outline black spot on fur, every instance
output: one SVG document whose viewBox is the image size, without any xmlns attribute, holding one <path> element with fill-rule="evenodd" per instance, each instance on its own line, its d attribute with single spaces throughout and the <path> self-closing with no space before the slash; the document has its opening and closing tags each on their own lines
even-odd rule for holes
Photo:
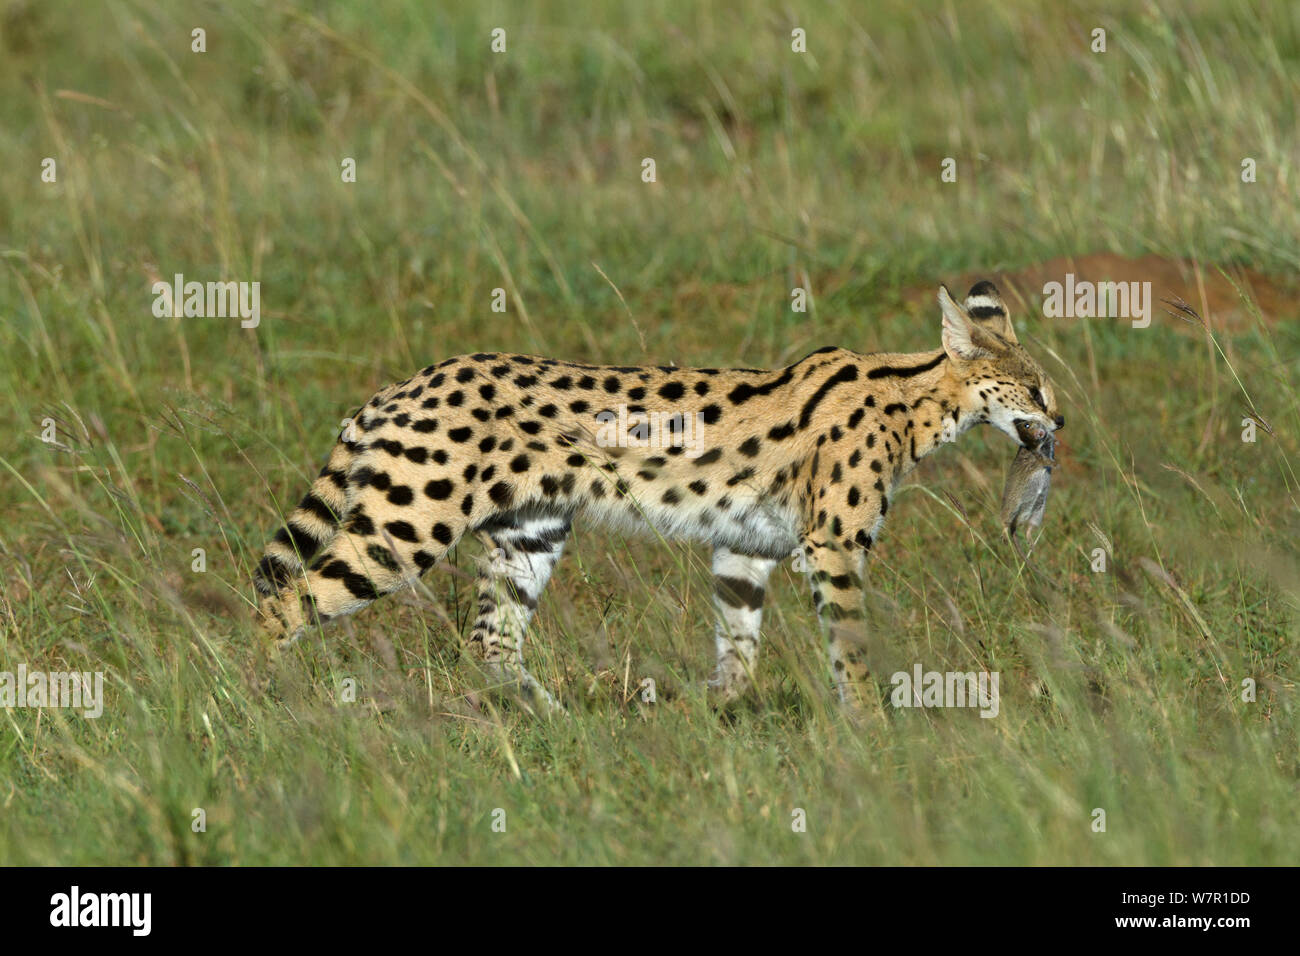
<svg viewBox="0 0 1300 956">
<path fill-rule="evenodd" d="M 755 396 L 767 395 L 789 383 L 793 378 L 793 366 L 785 369 L 782 375 L 757 387 L 748 383 L 742 383 L 738 385 L 728 394 L 728 398 L 732 403 L 737 405 L 742 404 Z"/>
<path fill-rule="evenodd" d="M 390 571 L 400 571 L 399 561 L 390 549 L 377 543 L 369 546 L 366 552 L 367 556 L 376 564 Z"/>
<path fill-rule="evenodd" d="M 454 486 L 450 480 L 442 479 L 429 481 L 425 486 L 424 491 L 425 495 L 434 500 L 444 500 L 448 498 L 452 492 Z"/>
<path fill-rule="evenodd" d="M 375 526 L 373 521 L 362 509 L 358 508 L 348 515 L 346 529 L 351 533 L 363 536 L 373 536 L 375 532 Z"/>
<path fill-rule="evenodd" d="M 801 411 L 799 422 L 799 428 L 806 428 L 809 424 L 812 416 L 816 409 L 830 391 L 840 384 L 855 381 L 858 377 L 858 366 L 850 364 L 842 367 L 824 381 L 814 394 L 805 403 Z"/>
<path fill-rule="evenodd" d="M 511 485 L 505 482 L 496 482 L 489 490 L 488 494 L 493 503 L 501 507 L 506 507 L 513 501 L 514 495 L 513 489 Z"/>
<path fill-rule="evenodd" d="M 716 576 L 715 581 L 715 592 L 719 600 L 728 606 L 753 610 L 759 610 L 762 606 L 764 595 L 764 588 L 743 579 L 727 576 Z"/>
<path fill-rule="evenodd" d="M 941 352 L 937 357 L 929 362 L 911 366 L 881 366 L 870 370 L 867 374 L 867 379 L 878 379 L 890 377 L 911 377 L 933 369 L 943 362 L 946 356 Z"/>
<path fill-rule="evenodd" d="M 395 539 L 408 542 L 414 542 L 418 541 L 418 535 L 414 528 L 409 522 L 403 521 L 391 521 L 385 523 L 384 527 L 385 531 Z"/>
</svg>

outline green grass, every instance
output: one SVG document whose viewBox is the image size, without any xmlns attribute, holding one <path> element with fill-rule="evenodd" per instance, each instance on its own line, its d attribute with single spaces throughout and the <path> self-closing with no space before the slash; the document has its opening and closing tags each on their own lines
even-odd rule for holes
<svg viewBox="0 0 1300 956">
<path fill-rule="evenodd" d="M 1002 714 L 888 708 L 853 726 L 833 705 L 811 603 L 788 563 L 773 577 L 757 694 L 729 715 L 714 714 L 699 691 L 712 655 L 705 552 L 579 530 L 539 613 L 532 668 L 569 703 L 571 718 L 546 724 L 488 697 L 477 711 L 461 701 L 485 679 L 460 659 L 474 546 L 420 591 L 385 600 L 268 664 L 252 627 L 250 570 L 270 529 L 320 465 L 341 419 L 380 385 L 455 353 L 506 348 L 609 363 L 778 366 L 822 345 L 917 351 L 938 344 L 938 313 L 909 306 L 914 288 L 1091 252 L 1195 258 L 1211 278 L 1242 264 L 1287 284 L 1300 261 L 1296 176 L 1300 8 L 1285 4 L 1150 3 L 1120 15 L 1105 4 L 813 4 L 795 12 L 785 4 L 587 3 L 385 4 L 49 4 L 0 0 L 0 134 L 7 173 L 0 200 L 0 384 L 14 421 L 0 452 L 0 669 L 105 671 L 108 702 L 98 721 L 60 710 L 0 710 L 0 863 L 643 863 L 1294 864 L 1299 843 L 1296 675 L 1300 306 L 1262 313 L 1243 287 L 1244 323 L 1199 332 L 1159 312 L 1151 327 L 1018 313 L 1022 338 L 1053 378 L 1070 427 L 1036 563 L 1053 587 L 1028 576 L 998 536 L 995 499 L 1012 449 L 995 434 L 972 434 L 926 463 L 899 500 L 870 566 L 870 649 L 883 700 L 894 670 L 997 670 Z M 152 276 L 261 281 L 263 323 L 152 317 Z M 812 312 L 790 312 L 790 288 L 811 287 Z M 1243 444 L 1241 420 L 1249 412 L 1272 427 Z M 1092 27 L 1108 29 L 1108 53 L 1088 52 Z M 660 701 L 642 706 L 635 689 L 654 678 Z M 809 53 L 790 52 L 791 27 L 807 30 Z M 207 53 L 190 53 L 192 27 L 207 28 Z M 939 163 L 956 158 L 959 182 L 940 183 Z M 1240 182 L 1242 157 L 1258 161 L 1258 183 Z M 487 48 L 495 26 L 507 29 L 507 54 Z M 340 182 L 342 158 L 357 159 L 358 182 Z M 489 310 L 495 287 L 508 290 L 508 314 Z M 45 156 L 58 160 L 58 183 L 40 182 Z M 640 181 L 642 158 L 656 158 L 658 183 Z M 1089 570 L 1096 547 L 1110 550 L 1106 573 Z M 40 441 L 43 419 L 56 420 L 58 445 Z M 206 809 L 207 832 L 191 832 L 192 809 Z M 793 809 L 807 811 L 807 833 L 791 832 Z"/>
</svg>

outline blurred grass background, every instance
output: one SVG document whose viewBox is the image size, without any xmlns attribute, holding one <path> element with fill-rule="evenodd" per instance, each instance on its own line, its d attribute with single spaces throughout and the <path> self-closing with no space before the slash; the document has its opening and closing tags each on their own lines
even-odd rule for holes
<svg viewBox="0 0 1300 956">
<path fill-rule="evenodd" d="M 997 4 L 554 3 L 0 3 L 0 132 L 7 174 L 0 195 L 0 382 L 15 423 L 0 450 L 0 669 L 105 670 L 109 701 L 99 721 L 56 710 L 0 711 L 0 863 L 855 863 L 1272 864 L 1297 862 L 1297 448 L 1297 120 L 1300 6 L 1274 3 Z M 712 657 L 706 553 L 579 530 L 538 615 L 533 671 L 562 693 L 573 719 L 541 725 L 509 707 L 460 702 L 483 679 L 459 660 L 474 546 L 459 548 L 458 568 L 312 638 L 270 669 L 252 632 L 250 569 L 278 514 L 303 492 L 343 419 L 377 387 L 451 354 L 506 348 L 607 363 L 779 366 L 825 344 L 904 351 L 938 344 L 932 288 L 957 276 L 1023 274 L 1039 263 L 1103 253 L 1112 261 L 1169 262 L 1196 307 L 1208 326 L 1193 328 L 1158 311 L 1149 330 L 1112 320 L 1043 319 L 1036 288 L 1019 289 L 1017 327 L 1053 379 L 1071 425 L 1036 563 L 1052 584 L 1028 576 L 997 537 L 996 497 L 1011 450 L 1000 437 L 975 433 L 926 464 L 904 494 L 869 568 L 873 653 L 884 696 L 893 670 L 998 670 L 1002 715 L 887 709 L 865 727 L 847 726 L 831 702 L 815 620 L 799 576 L 786 566 L 772 580 L 758 693 L 731 715 L 714 715 L 698 692 Z M 154 318 L 152 281 L 260 280 L 263 321 Z M 1232 292 L 1233 323 L 1211 306 L 1207 284 Z M 790 311 L 793 286 L 812 290 L 810 313 Z M 1253 445 L 1240 439 L 1245 414 L 1266 422 Z M 659 703 L 638 703 L 642 678 L 656 680 Z M 496 287 L 508 290 L 508 314 L 489 310 Z M 957 160 L 958 182 L 939 181 L 944 157 Z M 1107 53 L 1089 51 L 1094 27 L 1107 30 Z M 43 158 L 57 160 L 58 183 L 40 181 Z M 791 833 L 793 808 L 807 811 L 808 833 Z M 1107 573 L 1089 571 L 1096 547 L 1109 552 Z M 57 420 L 58 444 L 39 440 L 45 418 Z M 1240 181 L 1244 157 L 1258 162 L 1258 182 Z M 356 159 L 357 183 L 340 181 L 343 158 Z M 806 30 L 808 53 L 791 52 L 793 28 Z M 193 28 L 206 29 L 206 53 L 190 52 Z M 657 183 L 641 182 L 643 158 L 656 159 Z"/>
</svg>

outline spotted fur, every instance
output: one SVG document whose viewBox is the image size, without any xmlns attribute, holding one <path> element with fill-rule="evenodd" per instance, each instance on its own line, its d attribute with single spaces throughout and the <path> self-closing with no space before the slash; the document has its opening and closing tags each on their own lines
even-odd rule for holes
<svg viewBox="0 0 1300 956">
<path fill-rule="evenodd" d="M 857 704 L 867 676 L 862 650 L 862 570 L 900 482 L 926 455 L 978 423 L 991 423 L 1018 442 L 1063 425 L 1047 378 L 1017 341 L 1004 304 L 993 284 L 981 281 L 960 305 L 941 287 L 942 349 L 913 354 L 862 354 L 836 347 L 823 348 L 785 368 L 772 370 L 587 365 L 517 354 L 479 353 L 447 359 L 377 393 L 355 417 L 356 435 L 343 435 L 311 489 L 269 545 L 255 575 L 264 627 L 277 642 L 289 642 L 308 627 L 348 614 L 404 586 L 438 562 L 469 531 L 485 541 L 490 557 L 479 570 L 479 610 L 467 643 L 479 658 L 542 701 L 552 700 L 521 663 L 524 634 L 575 518 L 625 528 L 649 526 L 666 539 L 693 540 L 712 545 L 718 664 L 710 686 L 725 701 L 745 691 L 756 665 L 765 582 L 778 561 L 799 553 L 809 571 L 815 605 L 826 632 L 832 678 L 846 703 Z M 662 424 L 655 447 L 640 447 L 650 435 L 635 426 L 636 415 L 653 415 Z"/>
</svg>

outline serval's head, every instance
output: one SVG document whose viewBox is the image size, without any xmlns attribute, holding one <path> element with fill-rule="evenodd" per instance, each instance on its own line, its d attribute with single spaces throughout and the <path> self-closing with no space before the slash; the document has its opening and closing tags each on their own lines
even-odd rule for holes
<svg viewBox="0 0 1300 956">
<path fill-rule="evenodd" d="M 942 345 L 951 360 L 963 393 L 960 399 L 962 407 L 976 410 L 981 420 L 989 422 L 1022 446 L 1036 451 L 1050 443 L 1049 436 L 1064 425 L 1064 418 L 1058 411 L 1054 392 L 1042 369 L 1017 341 L 1005 304 L 993 283 L 984 280 L 973 286 L 964 301 L 958 304 L 942 285 L 938 296 L 943 318 Z"/>
</svg>

